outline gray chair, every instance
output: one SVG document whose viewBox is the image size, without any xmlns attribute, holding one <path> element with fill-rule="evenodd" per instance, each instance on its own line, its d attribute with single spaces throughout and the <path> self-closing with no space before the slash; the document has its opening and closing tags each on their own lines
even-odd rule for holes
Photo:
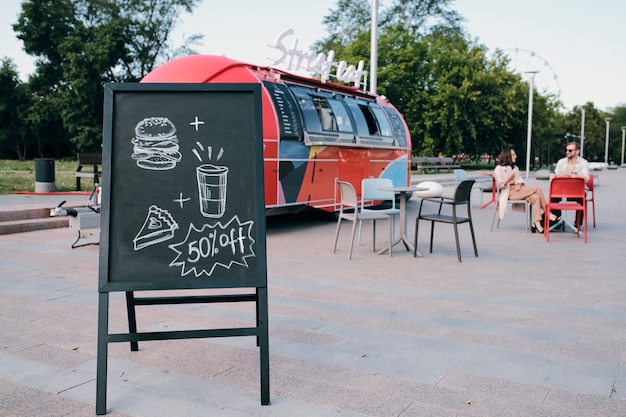
<svg viewBox="0 0 626 417">
<path fill-rule="evenodd" d="M 334 242 L 333 253 L 337 252 L 336 251 L 340 228 L 343 220 L 351 221 L 352 223 L 349 257 L 350 260 L 352 256 L 357 224 L 363 221 L 373 221 L 373 251 L 376 251 L 375 243 L 376 237 L 376 220 L 387 220 L 389 224 L 389 256 L 391 256 L 392 234 L 392 223 L 390 215 L 369 211 L 363 212 L 359 212 L 359 203 L 357 194 L 355 188 L 349 182 L 338 181 L 341 195 L 340 202 L 340 208 Z"/>
<path fill-rule="evenodd" d="M 524 205 L 524 211 L 526 219 L 526 232 L 529 233 L 529 224 L 531 223 L 532 213 L 530 203 L 526 200 L 511 200 L 509 199 L 506 203 L 511 205 L 516 204 Z M 500 206 L 500 189 L 501 188 L 497 187 L 496 200 L 494 204 L 495 206 L 494 214 L 492 220 L 490 231 L 493 231 L 494 222 L 496 224 L 496 228 L 499 228 L 500 220 L 499 214 Z"/>
<path fill-rule="evenodd" d="M 480 181 L 475 183 L 475 188 L 480 190 L 480 200 L 481 198 L 480 204 L 482 209 L 483 203 L 483 195 L 485 191 L 492 191 L 491 184 L 491 179 L 487 186 L 486 181 Z M 453 170 L 455 177 L 455 187 L 459 185 L 463 181 L 470 179 L 467 173 L 464 169 L 455 169 Z"/>
<path fill-rule="evenodd" d="M 392 229 L 395 228 L 395 216 L 400 214 L 400 209 L 396 207 L 396 194 L 391 191 L 382 191 L 378 188 L 385 187 L 393 187 L 393 183 L 391 179 L 383 178 L 367 178 L 362 180 L 361 185 L 361 197 L 360 212 L 362 213 L 369 212 L 386 214 L 391 216 L 392 225 Z M 365 206 L 365 201 L 376 201 L 388 203 L 389 207 L 379 207 L 369 207 Z M 362 220 L 359 224 L 358 243 L 361 243 Z"/>
<path fill-rule="evenodd" d="M 462 263 L 458 231 L 458 224 L 468 223 L 470 228 L 474 251 L 475 256 L 478 257 L 476 242 L 471 214 L 471 204 L 470 199 L 472 187 L 475 181 L 473 180 L 466 180 L 460 182 L 456 188 L 453 197 L 426 198 L 422 198 L 416 219 L 415 226 L 414 256 L 417 257 L 417 250 L 419 226 L 420 219 L 431 222 L 430 243 L 430 252 L 432 254 L 435 223 L 445 223 L 453 225 L 454 229 L 458 261 Z M 435 203 L 438 207 L 436 212 L 428 213 L 423 212 L 425 202 Z M 467 212 L 466 217 L 460 217 L 457 213 L 459 206 L 466 206 Z M 442 213 L 444 205 L 451 208 L 446 210 L 446 213 Z M 426 206 L 432 207 L 433 203 Z"/>
</svg>

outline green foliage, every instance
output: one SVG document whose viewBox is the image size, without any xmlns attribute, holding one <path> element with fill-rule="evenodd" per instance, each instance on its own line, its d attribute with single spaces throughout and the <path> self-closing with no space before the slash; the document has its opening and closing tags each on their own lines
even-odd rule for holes
<svg viewBox="0 0 626 417">
<path fill-rule="evenodd" d="M 414 36 L 419 36 L 431 32 L 445 30 L 450 30 L 455 32 L 460 31 L 460 22 L 462 19 L 458 13 L 452 9 L 453 0 L 394 0 L 389 7 L 381 12 L 380 22 L 382 26 L 401 26 L 406 29 L 408 33 Z"/>
<path fill-rule="evenodd" d="M 606 147 L 606 118 L 610 116 L 609 131 L 609 162 L 613 161 L 618 164 L 621 164 L 622 145 L 622 132 L 621 127 L 626 125 L 626 105 L 622 105 L 615 108 L 609 113 L 598 110 L 593 103 L 589 102 L 582 106 L 577 106 L 569 112 L 563 116 L 562 127 L 562 134 L 563 138 L 554 145 L 558 147 L 557 156 L 562 157 L 562 150 L 568 141 L 573 140 L 580 142 L 579 138 L 582 121 L 582 107 L 585 111 L 585 122 L 583 150 L 583 154 L 584 158 L 590 161 L 599 161 L 604 162 Z M 565 134 L 572 135 L 568 140 L 564 138 Z"/>
<path fill-rule="evenodd" d="M 438 28 L 445 28 L 460 32 L 459 24 L 462 19 L 451 7 L 453 0 L 393 0 L 387 9 L 379 10 L 379 28 L 390 28 L 401 27 L 411 36 L 416 37 Z M 327 28 L 328 37 L 315 43 L 314 48 L 325 50 L 333 50 L 342 56 L 345 48 L 356 42 L 364 40 L 363 33 L 368 35 L 371 27 L 372 13 L 370 0 L 337 0 L 337 5 L 335 9 L 330 9 L 329 14 L 324 17 L 322 22 Z"/>
<path fill-rule="evenodd" d="M 485 47 L 470 40 L 458 25 L 461 19 L 451 8 L 451 0 L 393 0 L 386 9 L 379 12 L 378 67 L 378 93 L 386 96 L 403 115 L 411 132 L 414 154 L 425 156 L 465 154 L 476 160 L 482 155 L 498 155 L 503 148 L 517 148 L 519 153 L 526 149 L 529 93 L 529 86 L 521 77 L 507 70 L 508 58 L 500 51 L 495 51 L 489 58 Z M 370 6 L 367 0 L 352 1 L 338 0 L 336 8 L 325 19 L 329 35 L 315 46 L 319 49 L 334 50 L 341 59 L 351 62 L 362 60 L 368 63 L 370 51 Z M 561 104 L 553 97 L 539 95 L 535 90 L 533 112 L 533 154 L 541 152 L 554 139 L 557 123 L 562 120 L 558 112 Z"/>
<path fill-rule="evenodd" d="M 26 150 L 32 143 L 32 138 L 29 134 L 28 124 L 24 123 L 23 117 L 28 114 L 28 108 L 30 101 L 28 86 L 20 82 L 16 68 L 11 59 L 6 58 L 1 61 L 0 74 L 0 154 L 13 156 L 21 160 L 25 158 Z"/>
<path fill-rule="evenodd" d="M 191 12 L 198 0 L 27 0 L 22 3 L 22 10 L 14 27 L 18 38 L 23 41 L 25 52 L 37 57 L 36 71 L 29 81 L 29 87 L 33 97 L 31 108 L 21 114 L 29 114 L 32 138 L 40 155 L 53 149 L 57 152 L 86 151 L 99 151 L 101 147 L 103 104 L 103 83 L 137 81 L 162 62 L 180 53 L 192 52 L 189 46 L 202 38 L 196 35 L 189 39 L 190 44 L 182 48 L 174 48 L 169 41 L 169 36 L 184 12 Z M 31 146 L 23 142 L 26 150 Z"/>
<path fill-rule="evenodd" d="M 370 27 L 371 17 L 371 9 L 369 0 L 337 0 L 337 9 L 329 9 L 329 14 L 323 18 L 322 23 L 327 27 L 329 35 L 325 40 L 317 42 L 314 47 L 325 50 L 334 50 L 339 53 L 345 47 L 355 42 L 360 35 L 364 32 L 364 28 Z"/>
<path fill-rule="evenodd" d="M 100 151 L 102 124 L 103 82 L 136 82 L 163 62 L 181 55 L 195 52 L 190 48 L 202 38 L 196 34 L 179 48 L 171 44 L 169 36 L 183 14 L 191 12 L 200 0 L 25 0 L 14 29 L 26 52 L 37 58 L 36 71 L 26 83 L 21 82 L 11 59 L 4 58 L 0 67 L 0 158 L 70 157 L 75 151 Z M 528 83 L 507 70 L 507 58 L 499 50 L 488 56 L 486 48 L 469 38 L 460 28 L 461 17 L 452 8 L 453 0 L 388 0 L 379 2 L 378 93 L 386 96 L 402 113 L 410 129 L 414 153 L 424 156 L 465 154 L 477 159 L 481 154 L 496 155 L 504 148 L 513 147 L 522 155 L 526 149 L 529 91 Z M 365 61 L 369 66 L 370 48 L 371 7 L 369 0 L 339 0 L 323 20 L 329 35 L 316 43 L 315 49 L 336 52 L 336 56 L 349 62 Z M 555 97 L 539 94 L 535 91 L 533 95 L 532 153 L 546 165 L 561 157 L 567 133 L 579 135 L 582 114 L 578 106 L 566 114 L 560 114 L 561 104 Z M 621 154 L 621 126 L 626 125 L 626 106 L 617 107 L 609 113 L 598 111 L 592 103 L 587 103 L 584 154 L 588 160 L 604 160 L 606 117 L 611 117 L 609 153 L 611 160 L 619 161 Z"/>
</svg>

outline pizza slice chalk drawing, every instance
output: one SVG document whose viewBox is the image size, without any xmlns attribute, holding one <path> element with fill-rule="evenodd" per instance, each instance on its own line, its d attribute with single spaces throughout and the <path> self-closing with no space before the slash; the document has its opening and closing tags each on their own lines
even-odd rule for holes
<svg viewBox="0 0 626 417">
<path fill-rule="evenodd" d="M 174 237 L 174 231 L 179 228 L 178 224 L 167 210 L 162 209 L 155 205 L 149 206 L 149 209 L 146 218 L 142 227 L 133 240 L 134 250 L 137 251 L 149 246 L 157 244 L 170 239 Z"/>
</svg>

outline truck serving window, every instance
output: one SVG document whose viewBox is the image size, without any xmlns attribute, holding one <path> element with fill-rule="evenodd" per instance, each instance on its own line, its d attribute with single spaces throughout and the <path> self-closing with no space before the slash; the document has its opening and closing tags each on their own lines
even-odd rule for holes
<svg viewBox="0 0 626 417">
<path fill-rule="evenodd" d="M 378 146 L 393 147 L 397 146 L 399 142 L 395 136 L 389 119 L 386 112 L 376 103 L 372 103 L 362 100 L 350 99 L 346 99 L 346 103 L 354 117 L 357 128 L 357 143 L 372 146 Z"/>
<path fill-rule="evenodd" d="M 322 130 L 329 131 L 353 133 L 353 130 L 351 120 L 347 110 L 342 103 L 335 99 L 326 98 L 313 96 L 312 99 L 321 122 Z"/>
<path fill-rule="evenodd" d="M 302 113 L 302 119 L 304 124 L 305 136 L 305 143 L 312 145 L 337 144 L 354 144 L 355 140 L 355 135 L 352 121 L 347 110 L 341 101 L 331 92 L 300 86 L 289 85 L 289 89 L 293 94 Z"/>
<path fill-rule="evenodd" d="M 289 85 L 289 89 L 295 98 L 302 113 L 305 133 L 305 143 L 310 145 L 341 144 L 356 146 L 396 148 L 399 142 L 394 136 L 394 131 L 386 113 L 380 105 L 375 102 L 340 93 L 295 85 Z"/>
<path fill-rule="evenodd" d="M 369 106 L 370 111 L 374 114 L 377 124 L 378 128 L 378 134 L 383 137 L 392 138 L 393 136 L 393 132 L 391 126 L 387 117 L 385 113 L 382 108 L 376 105 L 377 106 Z"/>
</svg>

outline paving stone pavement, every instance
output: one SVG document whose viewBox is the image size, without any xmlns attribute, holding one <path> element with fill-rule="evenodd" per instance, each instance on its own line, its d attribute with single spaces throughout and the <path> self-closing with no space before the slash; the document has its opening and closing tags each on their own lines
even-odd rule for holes
<svg viewBox="0 0 626 417">
<path fill-rule="evenodd" d="M 437 225 L 433 254 L 428 252 L 428 226 L 421 228 L 419 240 L 420 259 L 396 245 L 392 258 L 371 253 L 371 225 L 364 225 L 363 242 L 348 261 L 348 228 L 343 229 L 336 255 L 331 252 L 336 221 L 330 216 L 300 214 L 268 218 L 267 232 L 271 393 L 271 405 L 260 406 L 259 353 L 253 337 L 245 337 L 141 342 L 139 352 L 131 352 L 126 343 L 109 344 L 107 415 L 121 417 L 271 416 L 282 417 L 541 416 L 626 417 L 626 269 L 625 169 L 601 172 L 596 192 L 597 228 L 589 227 L 588 245 L 571 233 L 552 233 L 548 244 L 542 235 L 525 233 L 522 213 L 508 213 L 498 230 L 490 231 L 494 205 L 480 211 L 480 196 L 474 191 L 473 210 L 479 256 L 474 258 L 467 225 L 459 226 L 463 263 L 457 262 L 452 227 Z M 81 417 L 95 415 L 95 396 L 99 246 L 89 245 L 71 249 L 76 230 L 56 229 L 0 236 L 0 417 Z M 225 305 L 185 305 L 137 307 L 140 332 L 254 323 L 254 309 L 245 302 Z M 110 332 L 125 331 L 127 325 L 123 293 L 111 293 Z M 16 196 L 0 196 L 0 208 L 20 206 Z M 411 238 L 418 200 L 408 202 Z M 548 183 L 530 178 L 529 183 L 541 185 L 547 194 Z M 385 233 L 377 233 L 382 248 Z"/>
</svg>

